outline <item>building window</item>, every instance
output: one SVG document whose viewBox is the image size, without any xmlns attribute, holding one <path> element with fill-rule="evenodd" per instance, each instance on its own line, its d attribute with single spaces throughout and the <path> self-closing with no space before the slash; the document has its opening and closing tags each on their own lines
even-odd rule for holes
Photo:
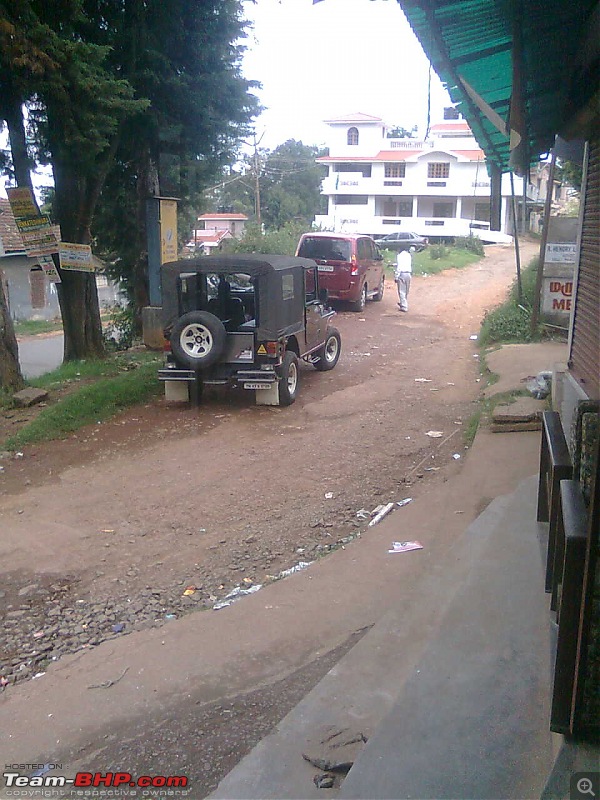
<svg viewBox="0 0 600 800">
<path fill-rule="evenodd" d="M 362 173 L 363 178 L 371 178 L 371 164 L 353 163 L 349 162 L 347 163 L 342 163 L 334 165 L 334 172 L 341 173 L 345 172 L 358 173 Z"/>
<path fill-rule="evenodd" d="M 359 195 L 341 195 L 335 196 L 335 205 L 368 205 L 368 197 Z"/>
<path fill-rule="evenodd" d="M 399 163 L 385 163 L 385 178 L 405 178 L 405 162 Z"/>
<path fill-rule="evenodd" d="M 438 218 L 450 218 L 454 216 L 454 208 L 453 203 L 445 202 L 433 203 L 433 217 Z"/>
<path fill-rule="evenodd" d="M 428 165 L 428 178 L 438 179 L 449 178 L 449 170 L 450 164 L 445 162 L 430 162 Z"/>
<path fill-rule="evenodd" d="M 413 214 L 413 206 L 412 199 L 390 200 L 385 200 L 383 211 L 385 217 L 411 217 Z"/>
<path fill-rule="evenodd" d="M 486 203 L 475 203 L 475 211 L 474 218 L 477 220 L 490 222 L 490 203 L 488 202 Z"/>
<path fill-rule="evenodd" d="M 352 127 L 348 129 L 347 136 L 347 145 L 359 145 L 359 135 L 357 127 Z"/>
</svg>

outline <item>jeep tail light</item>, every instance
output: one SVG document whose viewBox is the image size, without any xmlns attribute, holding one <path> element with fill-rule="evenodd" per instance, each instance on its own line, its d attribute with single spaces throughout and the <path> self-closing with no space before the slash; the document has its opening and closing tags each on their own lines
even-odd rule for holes
<svg viewBox="0 0 600 800">
<path fill-rule="evenodd" d="M 170 353 L 172 349 L 170 340 L 166 339 L 165 340 L 163 346 L 163 352 L 168 353 Z"/>
<path fill-rule="evenodd" d="M 278 355 L 278 341 L 266 341 L 265 343 L 265 347 L 268 356 L 275 357 Z"/>
</svg>

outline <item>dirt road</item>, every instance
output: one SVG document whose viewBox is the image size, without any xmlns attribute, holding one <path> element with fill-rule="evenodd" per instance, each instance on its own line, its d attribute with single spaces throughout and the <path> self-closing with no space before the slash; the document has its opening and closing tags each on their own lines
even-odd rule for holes
<svg viewBox="0 0 600 800">
<path fill-rule="evenodd" d="M 256 408 L 248 395 L 209 394 L 201 409 L 165 405 L 162 399 L 104 424 L 87 428 L 69 440 L 25 449 L 23 457 L 2 462 L 5 468 L 0 477 L 0 674 L 8 683 L 2 698 L 26 702 L 26 680 L 58 661 L 49 671 L 58 669 L 66 655 L 98 664 L 97 653 L 107 652 L 113 680 L 120 678 L 109 652 L 95 646 L 108 639 L 121 639 L 131 632 L 168 625 L 170 620 L 212 606 L 237 587 L 247 590 L 275 579 L 283 571 L 340 547 L 351 547 L 368 523 L 356 517 L 360 509 L 372 510 L 377 504 L 418 496 L 461 469 L 464 427 L 482 390 L 474 341 L 483 312 L 502 300 L 514 274 L 514 252 L 509 248 L 490 249 L 485 259 L 473 268 L 413 280 L 409 314 L 401 314 L 396 307 L 395 286 L 390 282 L 382 303 L 370 303 L 363 315 L 344 311 L 336 319 L 343 341 L 343 354 L 335 371 L 318 374 L 312 367 L 304 366 L 299 400 L 288 409 Z M 305 624 L 311 631 L 310 653 L 303 641 L 291 661 L 298 664 L 294 679 L 276 691 L 253 686 L 251 674 L 242 675 L 230 663 L 224 673 L 218 652 L 204 655 L 216 675 L 203 686 L 204 727 L 214 731 L 216 719 L 228 718 L 230 711 L 220 699 L 243 689 L 247 694 L 244 708 L 237 707 L 239 725 L 223 734 L 225 755 L 216 756 L 209 745 L 204 784 L 207 790 L 243 752 L 246 722 L 253 729 L 249 741 L 264 733 L 335 660 L 347 645 L 319 640 L 320 620 L 312 614 Z M 148 729 L 169 737 L 172 723 L 180 732 L 188 713 L 185 702 L 165 721 L 164 702 L 156 696 L 143 700 L 148 710 Z M 260 634 L 261 646 L 272 652 L 271 676 L 285 659 L 277 645 L 275 632 Z M 138 743 L 139 768 L 156 755 Z M 373 603 L 369 600 L 369 614 L 353 614 L 357 626 L 370 623 Z M 530 259 L 538 245 L 524 244 L 524 260 Z M 187 674 L 183 660 L 179 676 L 166 676 L 167 684 Z M 315 648 L 321 654 L 304 675 L 302 665 L 315 658 Z M 229 624 L 222 643 L 237 636 Z M 252 711 L 264 701 L 270 712 Z M 442 431 L 441 438 L 427 436 L 427 431 Z"/>
<path fill-rule="evenodd" d="M 215 604 L 236 587 L 247 588 L 273 580 L 282 571 L 348 543 L 366 526 L 356 512 L 418 493 L 421 487 L 459 468 L 450 455 L 463 452 L 463 428 L 481 391 L 475 343 L 471 339 L 486 308 L 499 303 L 512 279 L 515 264 L 512 249 L 495 248 L 475 267 L 414 280 L 409 314 L 398 313 L 394 285 L 390 281 L 383 303 L 370 303 L 363 315 L 344 311 L 336 319 L 343 338 L 343 354 L 335 371 L 322 374 L 303 364 L 300 398 L 290 409 L 254 407 L 248 394 L 210 393 L 200 410 L 156 402 L 104 424 L 85 429 L 69 440 L 26 449 L 22 458 L 3 463 L 0 554 L 3 575 L 0 673 L 12 682 L 38 673 L 51 658 Z M 429 431 L 443 431 L 441 439 L 427 436 Z"/>
</svg>

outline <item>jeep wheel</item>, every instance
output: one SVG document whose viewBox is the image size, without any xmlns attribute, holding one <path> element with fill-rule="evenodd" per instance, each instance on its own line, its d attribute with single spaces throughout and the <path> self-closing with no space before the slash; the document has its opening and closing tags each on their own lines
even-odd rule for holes
<svg viewBox="0 0 600 800">
<path fill-rule="evenodd" d="M 280 371 L 281 378 L 278 385 L 279 389 L 279 404 L 282 406 L 290 406 L 296 399 L 299 383 L 299 363 L 298 358 L 293 351 L 288 350 L 284 354 Z"/>
<path fill-rule="evenodd" d="M 381 301 L 383 298 L 385 287 L 385 275 L 383 273 L 376 293 L 373 297 L 373 300 L 377 302 Z"/>
<path fill-rule="evenodd" d="M 366 305 L 367 297 L 367 287 L 366 282 L 363 285 L 359 299 L 351 304 L 352 310 L 359 312 L 364 311 Z"/>
<path fill-rule="evenodd" d="M 317 353 L 318 360 L 314 361 L 315 368 L 320 371 L 327 371 L 333 369 L 336 365 L 339 359 L 341 351 L 341 338 L 338 330 L 334 328 L 330 328 L 327 333 L 327 337 L 323 346 Z"/>
<path fill-rule="evenodd" d="M 214 315 L 208 312 L 200 311 L 192 311 L 181 316 L 173 326 L 170 337 L 172 351 L 176 359 L 194 369 L 207 367 L 216 362 L 224 350 L 226 339 L 226 331 L 221 321 Z"/>
</svg>

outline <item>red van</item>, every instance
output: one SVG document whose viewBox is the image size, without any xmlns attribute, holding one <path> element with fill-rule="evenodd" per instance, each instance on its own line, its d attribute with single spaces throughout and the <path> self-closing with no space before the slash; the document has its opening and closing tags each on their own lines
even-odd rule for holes
<svg viewBox="0 0 600 800">
<path fill-rule="evenodd" d="M 296 256 L 313 259 L 318 266 L 320 288 L 326 288 L 330 299 L 349 302 L 354 311 L 363 311 L 368 298 L 379 302 L 383 297 L 385 280 L 383 257 L 374 241 L 371 237 L 357 234 L 341 234 L 326 232 L 304 233 L 299 240 Z"/>
</svg>

